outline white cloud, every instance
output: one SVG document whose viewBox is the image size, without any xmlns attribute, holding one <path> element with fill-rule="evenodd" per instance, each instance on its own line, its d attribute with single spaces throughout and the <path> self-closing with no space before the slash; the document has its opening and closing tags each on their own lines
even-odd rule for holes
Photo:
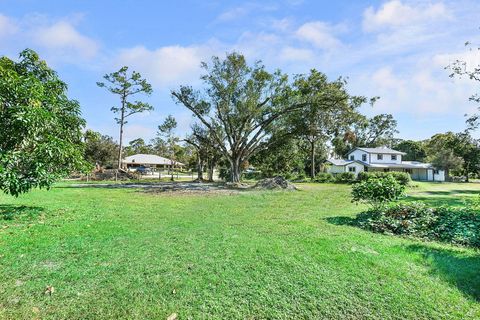
<svg viewBox="0 0 480 320">
<path fill-rule="evenodd" d="M 289 61 L 310 61 L 314 58 L 314 54 L 311 50 L 307 49 L 297 48 L 289 46 L 288 46 L 286 47 L 285 47 L 280 51 L 279 56 L 280 60 Z"/>
<path fill-rule="evenodd" d="M 326 23 L 321 21 L 315 21 L 306 23 L 299 27 L 296 32 L 296 36 L 300 39 L 308 42 L 312 44 L 316 47 L 322 49 L 331 49 L 339 47 L 342 43 L 334 35 L 339 28 Z"/>
<path fill-rule="evenodd" d="M 77 54 L 83 58 L 91 58 L 95 56 L 99 48 L 97 42 L 77 31 L 75 27 L 66 21 L 61 21 L 50 25 L 38 27 L 32 31 L 34 40 L 37 44 L 49 50 L 56 50 L 63 55 Z"/>
<path fill-rule="evenodd" d="M 0 14 L 0 38 L 12 35 L 16 33 L 18 31 L 18 27 L 14 20 L 10 18 L 7 16 Z"/>
<path fill-rule="evenodd" d="M 363 19 L 363 29 L 368 32 L 377 31 L 381 31 L 387 28 L 396 28 L 418 23 L 427 23 L 433 20 L 440 19 L 448 19 L 449 17 L 448 11 L 446 7 L 443 3 L 430 3 L 426 5 L 417 5 L 415 6 L 406 4 L 399 0 L 393 0 L 383 4 L 377 11 L 372 7 L 367 8 L 364 12 Z"/>
<path fill-rule="evenodd" d="M 127 65 L 140 72 L 150 80 L 154 85 L 162 87 L 168 87 L 177 85 L 186 82 L 195 81 L 199 78 L 201 71 L 200 65 L 202 61 L 209 59 L 214 52 L 208 45 L 184 47 L 178 46 L 171 46 L 161 47 L 154 50 L 150 50 L 142 46 L 124 49 L 121 50 L 115 62 L 118 65 Z"/>
</svg>

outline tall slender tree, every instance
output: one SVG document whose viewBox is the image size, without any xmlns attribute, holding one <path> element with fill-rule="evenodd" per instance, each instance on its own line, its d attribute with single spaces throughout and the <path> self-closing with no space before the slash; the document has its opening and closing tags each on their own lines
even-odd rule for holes
<svg viewBox="0 0 480 320">
<path fill-rule="evenodd" d="M 171 161 L 171 180 L 174 181 L 174 168 L 176 164 L 176 158 L 175 153 L 177 144 L 179 141 L 179 137 L 175 136 L 174 131 L 177 126 L 177 122 L 172 115 L 168 115 L 162 124 L 158 126 L 158 135 L 163 138 L 166 146 L 168 155 Z"/>
<path fill-rule="evenodd" d="M 152 93 L 152 88 L 146 79 L 142 78 L 141 74 L 135 71 L 129 73 L 126 65 L 117 71 L 104 76 L 105 82 L 97 82 L 98 86 L 106 89 L 110 92 L 119 96 L 120 98 L 120 105 L 112 107 L 111 110 L 117 115 L 115 119 L 119 125 L 119 139 L 118 162 L 118 169 L 121 169 L 122 159 L 123 135 L 124 127 L 127 123 L 127 118 L 135 114 L 147 111 L 153 110 L 153 108 L 150 104 L 136 100 L 132 102 L 130 100 L 133 96 L 142 93 L 149 95 Z"/>
</svg>

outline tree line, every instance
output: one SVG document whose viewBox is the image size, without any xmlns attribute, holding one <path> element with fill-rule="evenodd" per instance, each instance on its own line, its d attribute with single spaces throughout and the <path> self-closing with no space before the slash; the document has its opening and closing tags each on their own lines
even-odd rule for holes
<svg viewBox="0 0 480 320">
<path fill-rule="evenodd" d="M 79 103 L 68 98 L 66 85 L 33 50 L 22 51 L 18 63 L 6 57 L 0 57 L 0 187 L 4 192 L 17 195 L 34 187 L 48 187 L 56 180 L 74 171 L 90 171 L 94 164 L 120 169 L 123 156 L 135 153 L 155 153 L 177 161 L 188 163 L 197 170 L 199 180 L 206 171 L 210 180 L 214 168 L 224 168 L 224 174 L 229 181 L 239 182 L 245 168 L 254 167 L 266 175 L 308 175 L 313 179 L 322 168 L 323 161 L 330 155 L 344 156 L 349 150 L 357 146 L 370 147 L 386 145 L 407 152 L 406 160 L 430 161 L 440 168 L 469 177 L 479 172 L 479 141 L 471 135 L 479 126 L 479 114 L 469 115 L 466 131 L 456 133 L 450 132 L 438 134 L 425 141 L 400 141 L 394 137 L 398 133 L 396 120 L 389 114 L 379 114 L 369 118 L 359 112 L 362 105 L 374 105 L 378 98 L 354 95 L 348 92 L 346 79 L 341 77 L 331 80 L 323 73 L 314 69 L 307 73 L 291 77 L 279 70 L 270 71 L 259 61 L 249 65 L 244 56 L 236 52 L 202 63 L 202 85 L 198 88 L 186 85 L 171 91 L 172 98 L 176 104 L 191 111 L 195 119 L 188 134 L 182 138 L 175 135 L 176 120 L 170 115 L 158 127 L 157 134 L 147 143 L 142 139 L 135 139 L 124 146 L 123 137 L 124 129 L 132 115 L 153 110 L 153 106 L 137 99 L 141 94 L 150 95 L 153 87 L 140 74 L 125 67 L 107 75 L 96 85 L 119 97 L 119 104 L 111 109 L 119 126 L 118 140 L 100 133 L 85 130 L 85 121 L 81 116 Z M 464 61 L 456 61 L 448 67 L 452 77 L 465 77 L 480 82 L 480 67 L 469 67 Z M 478 95 L 473 95 L 470 100 L 479 102 Z"/>
</svg>

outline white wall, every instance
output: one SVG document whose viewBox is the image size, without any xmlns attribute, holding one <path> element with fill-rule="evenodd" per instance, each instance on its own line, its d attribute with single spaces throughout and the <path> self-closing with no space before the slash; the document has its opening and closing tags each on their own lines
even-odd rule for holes
<svg viewBox="0 0 480 320">
<path fill-rule="evenodd" d="M 336 173 L 340 173 L 345 172 L 345 166 L 343 166 L 331 165 L 327 170 L 328 173 L 332 173 L 332 174 Z"/>
<path fill-rule="evenodd" d="M 347 159 L 352 161 L 351 156 L 354 156 L 354 159 L 352 160 L 356 160 L 363 161 L 361 156 L 365 154 L 367 157 L 365 162 L 368 163 L 369 163 L 369 154 L 366 152 L 357 149 L 355 150 L 349 154 L 348 153 Z"/>
<path fill-rule="evenodd" d="M 401 164 L 402 160 L 402 156 L 400 155 L 396 155 L 397 159 L 396 160 L 392 160 L 391 157 L 393 155 L 389 154 L 381 154 L 383 155 L 383 159 L 382 160 L 378 160 L 377 157 L 378 154 L 376 153 L 372 153 L 370 156 L 371 162 L 369 163 L 373 163 L 392 164 Z"/>
<path fill-rule="evenodd" d="M 444 170 L 440 170 L 439 169 L 438 174 L 434 174 L 434 181 L 443 181 L 441 182 L 445 181 L 445 172 Z"/>
<path fill-rule="evenodd" d="M 356 177 L 360 172 L 364 171 L 364 166 L 358 163 L 354 162 L 352 163 L 347 165 L 345 169 L 345 172 L 349 172 L 349 167 L 354 167 L 356 168 L 354 173 Z"/>
</svg>

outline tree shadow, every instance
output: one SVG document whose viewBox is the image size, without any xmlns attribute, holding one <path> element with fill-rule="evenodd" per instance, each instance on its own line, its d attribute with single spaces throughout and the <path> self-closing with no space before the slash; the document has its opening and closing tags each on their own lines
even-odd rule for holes
<svg viewBox="0 0 480 320">
<path fill-rule="evenodd" d="M 0 207 L 0 220 L 12 220 L 20 217 L 29 218 L 33 218 L 41 214 L 44 210 L 44 208 L 35 206 L 16 205 L 8 204 L 2 204 Z"/>
<path fill-rule="evenodd" d="M 422 191 L 421 193 L 425 194 L 434 195 L 443 195 L 462 194 L 469 194 L 474 195 L 479 193 L 479 190 L 477 189 L 454 189 L 456 190 L 440 191 Z"/>
<path fill-rule="evenodd" d="M 402 202 L 413 202 L 420 201 L 428 205 L 435 206 L 449 205 L 450 206 L 463 206 L 465 203 L 465 198 L 461 197 L 443 196 L 435 196 L 413 195 L 409 195 L 409 196 L 403 199 L 402 198 Z"/>
<path fill-rule="evenodd" d="M 430 269 L 431 274 L 438 275 L 443 279 L 455 286 L 466 295 L 473 298 L 475 301 L 480 302 L 480 255 L 468 254 L 459 250 L 439 249 L 423 245 L 415 244 L 407 247 L 407 250 L 413 252 L 421 254 Z"/>
</svg>

